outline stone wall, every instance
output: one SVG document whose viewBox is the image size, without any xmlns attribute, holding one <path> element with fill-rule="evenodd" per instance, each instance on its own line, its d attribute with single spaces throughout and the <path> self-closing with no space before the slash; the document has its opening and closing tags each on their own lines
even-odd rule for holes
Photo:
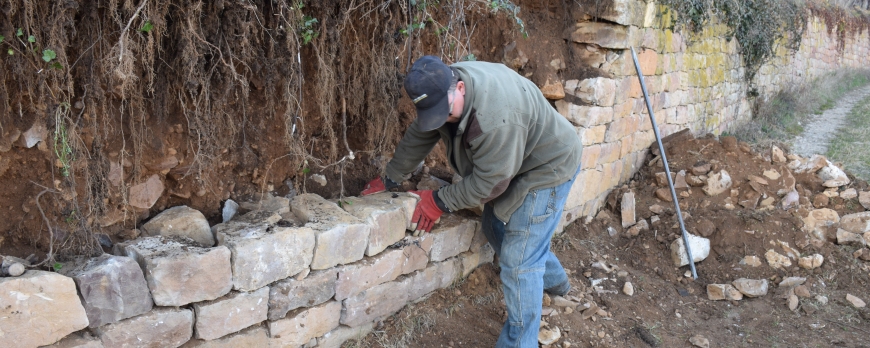
<svg viewBox="0 0 870 348">
<path fill-rule="evenodd" d="M 210 228 L 200 212 L 183 206 L 168 209 L 141 227 L 142 236 L 113 246 L 113 254 L 63 264 L 59 273 L 31 270 L 18 277 L 0 278 L 0 346 L 5 347 L 179 347 L 339 347 L 344 341 L 366 335 L 378 322 L 436 290 L 449 286 L 483 263 L 492 262 L 494 255 L 476 221 L 447 213 L 432 232 L 413 237 L 406 230 L 418 198 L 410 194 L 383 193 L 370 196 L 345 198 L 341 206 L 311 193 L 292 198 L 267 197 L 257 203 L 242 203 L 239 216 Z"/>
<path fill-rule="evenodd" d="M 574 56 L 574 63 L 596 72 L 601 77 L 562 81 L 563 92 L 548 86 L 541 87 L 548 98 L 555 99 L 557 110 L 573 124 L 584 146 L 581 173 L 571 192 L 564 215 L 563 224 L 597 213 L 612 189 L 627 182 L 647 158 L 648 149 L 655 139 L 629 49 L 634 46 L 638 56 L 661 135 L 665 136 L 687 128 L 697 135 L 712 133 L 717 135 L 751 118 L 751 102 L 746 95 L 750 88 L 757 88 L 761 98 L 768 98 L 784 87 L 801 83 L 836 69 L 847 67 L 864 67 L 870 54 L 870 39 L 867 32 L 846 35 L 844 45 L 838 46 L 836 34 L 829 34 L 827 26 L 820 18 L 810 17 L 799 51 L 794 53 L 779 47 L 775 58 L 760 68 L 752 87 L 744 79 L 744 68 L 737 41 L 726 39 L 729 28 L 714 17 L 711 24 L 698 33 L 671 30 L 674 26 L 673 20 L 663 7 L 655 3 L 636 0 L 611 0 L 613 4 L 587 7 L 606 9 L 575 23 L 566 36 Z"/>
</svg>

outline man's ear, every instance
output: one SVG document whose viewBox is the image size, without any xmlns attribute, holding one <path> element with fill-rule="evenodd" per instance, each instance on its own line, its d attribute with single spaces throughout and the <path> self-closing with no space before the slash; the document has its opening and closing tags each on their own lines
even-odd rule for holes
<svg viewBox="0 0 870 348">
<path fill-rule="evenodd" d="M 465 86 L 464 81 L 458 81 L 457 84 L 457 89 L 460 93 L 460 94 L 464 96 L 465 94 Z"/>
</svg>

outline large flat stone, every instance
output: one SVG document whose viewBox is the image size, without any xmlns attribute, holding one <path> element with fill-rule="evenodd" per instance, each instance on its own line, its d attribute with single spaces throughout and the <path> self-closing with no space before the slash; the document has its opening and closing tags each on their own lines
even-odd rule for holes
<svg viewBox="0 0 870 348">
<path fill-rule="evenodd" d="M 309 267 L 312 261 L 315 243 L 314 231 L 307 227 L 287 227 L 271 226 L 265 223 L 252 224 L 229 222 L 216 229 L 219 245 L 225 245 L 232 253 L 232 267 L 233 289 L 247 291 L 255 290 L 275 281 L 289 277 Z"/>
<path fill-rule="evenodd" d="M 362 259 L 368 244 L 368 239 L 371 227 L 362 220 L 344 211 L 336 204 L 328 201 L 314 194 L 304 194 L 295 197 L 291 202 L 292 211 L 301 220 L 306 222 L 305 227 L 311 228 L 315 235 L 315 245 L 311 269 L 317 270 L 326 269 L 341 264 L 351 263 Z"/>
<path fill-rule="evenodd" d="M 69 334 L 88 326 L 88 318 L 77 294 L 73 279 L 56 273 L 31 270 L 18 277 L 0 278 L 0 342 L 6 347 L 34 347 L 52 344 Z"/>
<path fill-rule="evenodd" d="M 625 25 L 632 25 L 640 27 L 645 26 L 647 12 L 655 12 L 647 10 L 647 2 L 636 0 L 576 0 L 579 10 L 591 17 L 603 19 L 607 21 Z M 654 14 L 649 14 L 654 18 Z"/>
<path fill-rule="evenodd" d="M 317 340 L 317 348 L 340 348 L 345 341 L 352 340 L 360 340 L 370 333 L 373 329 L 375 323 L 367 323 L 353 328 L 345 326 L 341 326 L 325 334 Z"/>
<path fill-rule="evenodd" d="M 259 325 L 244 330 L 237 333 L 213 340 L 207 341 L 195 339 L 187 342 L 181 348 L 261 348 L 269 346 L 269 341 L 267 329 L 263 325 Z"/>
<path fill-rule="evenodd" d="M 163 193 L 164 189 L 164 185 L 158 174 L 153 174 L 149 179 L 142 183 L 130 187 L 129 192 L 129 204 L 134 207 L 142 209 L 150 209 L 156 202 Z"/>
<path fill-rule="evenodd" d="M 270 345 L 274 346 L 289 347 L 299 347 L 308 343 L 311 339 L 319 337 L 329 332 L 338 327 L 341 314 L 342 307 L 340 302 L 333 301 L 322 305 L 304 310 L 289 318 L 268 322 L 269 329 L 271 340 Z"/>
<path fill-rule="evenodd" d="M 574 29 L 570 36 L 571 41 L 578 43 L 591 44 L 595 44 L 602 47 L 612 49 L 629 49 L 629 31 L 627 26 L 613 24 L 602 22 L 581 22 L 576 24 Z"/>
<path fill-rule="evenodd" d="M 193 333 L 194 313 L 189 309 L 157 308 L 146 314 L 135 317 L 100 327 L 94 330 L 106 348 L 123 347 L 165 347 L 170 348 L 179 347 L 190 339 Z"/>
<path fill-rule="evenodd" d="M 292 278 L 277 282 L 270 287 L 268 320 L 277 320 L 282 318 L 290 311 L 302 307 L 312 307 L 325 302 L 334 297 L 336 285 L 337 269 L 329 269 L 310 273 L 305 279 L 297 280 Z"/>
<path fill-rule="evenodd" d="M 452 214 L 446 214 L 441 218 L 441 222 L 431 231 L 433 238 L 433 244 L 430 253 L 430 260 L 436 262 L 442 261 L 459 254 L 468 250 L 475 234 L 480 225 L 478 221 L 468 220 Z"/>
<path fill-rule="evenodd" d="M 193 305 L 196 316 L 196 338 L 206 340 L 213 340 L 241 330 L 266 320 L 268 311 L 269 287 L 264 287 L 254 292 L 234 292 L 217 300 L 197 303 Z"/>
<path fill-rule="evenodd" d="M 153 302 L 146 281 L 141 268 L 132 258 L 105 254 L 96 258 L 90 259 L 72 268 L 64 269 L 63 273 L 73 278 L 78 288 L 90 324 L 92 328 L 122 320 L 148 312 L 153 308 Z"/>
<path fill-rule="evenodd" d="M 850 232 L 855 233 L 862 234 L 866 232 L 870 232 L 870 212 L 861 212 L 859 213 L 848 214 L 841 217 L 840 222 L 840 228 Z"/>
<path fill-rule="evenodd" d="M 187 237 L 195 241 L 204 247 L 210 247 L 214 245 L 215 241 L 208 223 L 205 217 L 200 211 L 184 206 L 177 206 L 168 209 L 162 212 L 141 226 L 140 230 L 144 236 L 166 236 L 164 237 L 178 236 Z"/>
<path fill-rule="evenodd" d="M 342 208 L 352 215 L 365 221 L 372 227 L 365 254 L 371 256 L 378 254 L 389 246 L 404 238 L 406 229 L 410 224 L 410 220 L 418 198 L 406 193 L 399 194 L 386 192 L 362 197 L 346 197 L 347 204 L 343 204 Z"/>
<path fill-rule="evenodd" d="M 408 291 L 412 282 L 410 278 L 406 278 L 400 281 L 395 281 L 382 284 L 369 289 L 348 298 L 343 301 L 343 307 L 341 313 L 341 324 L 353 327 L 357 327 L 384 317 L 394 314 L 406 305 L 408 301 Z"/>
<path fill-rule="evenodd" d="M 173 239 L 157 236 L 141 239 L 125 248 L 127 255 L 134 258 L 142 269 L 155 304 L 159 306 L 182 306 L 193 302 L 213 300 L 228 293 L 232 287 L 232 276 L 230 260 L 230 250 L 224 246 L 209 248 L 198 247 L 194 241 L 181 239 Z"/>
<path fill-rule="evenodd" d="M 405 258 L 403 250 L 393 249 L 375 257 L 362 260 L 356 263 L 339 267 L 338 276 L 335 293 L 335 299 L 340 301 L 367 289 L 372 287 L 395 279 L 402 274 L 402 269 Z"/>
<path fill-rule="evenodd" d="M 417 272 L 410 275 L 411 284 L 408 288 L 407 301 L 412 302 L 436 290 L 450 286 L 457 278 L 460 271 L 461 263 L 456 259 L 452 259 L 444 262 L 432 262 L 426 269 Z"/>
</svg>

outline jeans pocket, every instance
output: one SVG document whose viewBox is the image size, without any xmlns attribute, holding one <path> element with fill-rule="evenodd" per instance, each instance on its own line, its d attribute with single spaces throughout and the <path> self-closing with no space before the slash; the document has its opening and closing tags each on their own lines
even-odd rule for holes
<svg viewBox="0 0 870 348">
<path fill-rule="evenodd" d="M 557 193 L 555 188 L 549 188 L 536 191 L 537 198 L 541 200 L 536 199 L 534 210 L 534 212 L 530 218 L 530 224 L 533 225 L 543 223 L 555 213 L 556 209 Z"/>
</svg>

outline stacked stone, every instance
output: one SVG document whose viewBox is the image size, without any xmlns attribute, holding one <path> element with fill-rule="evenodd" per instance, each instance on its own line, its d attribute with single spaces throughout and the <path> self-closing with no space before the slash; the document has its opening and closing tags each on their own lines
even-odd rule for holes
<svg viewBox="0 0 870 348">
<path fill-rule="evenodd" d="M 599 72 L 600 77 L 552 82 L 550 78 L 541 88 L 547 98 L 554 99 L 557 110 L 574 125 L 583 145 L 582 170 L 570 194 L 562 220 L 562 226 L 582 216 L 589 216 L 598 211 L 611 189 L 624 183 L 640 168 L 655 137 L 629 48 L 635 47 L 661 136 L 666 136 L 687 128 L 696 134 L 719 134 L 751 118 L 751 109 L 747 94 L 749 87 L 744 79 L 745 69 L 737 40 L 728 38 L 729 28 L 714 15 L 700 33 L 674 32 L 673 14 L 654 2 L 616 0 L 606 9 L 590 5 L 595 11 L 588 20 L 577 22 L 570 34 L 569 44 L 578 65 Z M 794 56 L 779 44 L 775 58 L 761 67 L 754 83 L 764 97 L 805 78 L 812 77 L 846 66 L 858 67 L 870 52 L 870 34 L 863 32 L 846 38 L 846 49 L 837 51 L 837 37 L 830 35 L 822 20 L 812 17 L 799 50 Z"/>
<path fill-rule="evenodd" d="M 484 263 L 492 261 L 494 255 L 479 227 L 479 222 L 447 214 L 432 232 L 415 238 L 406 232 L 417 198 L 410 194 L 384 193 L 370 196 L 345 198 L 342 206 L 309 193 L 290 199 L 269 197 L 269 203 L 210 229 L 204 239 L 202 213 L 185 207 L 170 209 L 150 221 L 145 237 L 116 245 L 115 254 L 76 262 L 64 267 L 64 275 L 32 270 L 17 278 L 0 278 L 0 304 L 6 313 L 0 319 L 0 347 L 35 347 L 53 344 L 57 347 L 109 347 L 136 346 L 187 347 L 340 346 L 344 341 L 366 335 L 377 322 L 438 289 L 446 287 Z"/>
</svg>

